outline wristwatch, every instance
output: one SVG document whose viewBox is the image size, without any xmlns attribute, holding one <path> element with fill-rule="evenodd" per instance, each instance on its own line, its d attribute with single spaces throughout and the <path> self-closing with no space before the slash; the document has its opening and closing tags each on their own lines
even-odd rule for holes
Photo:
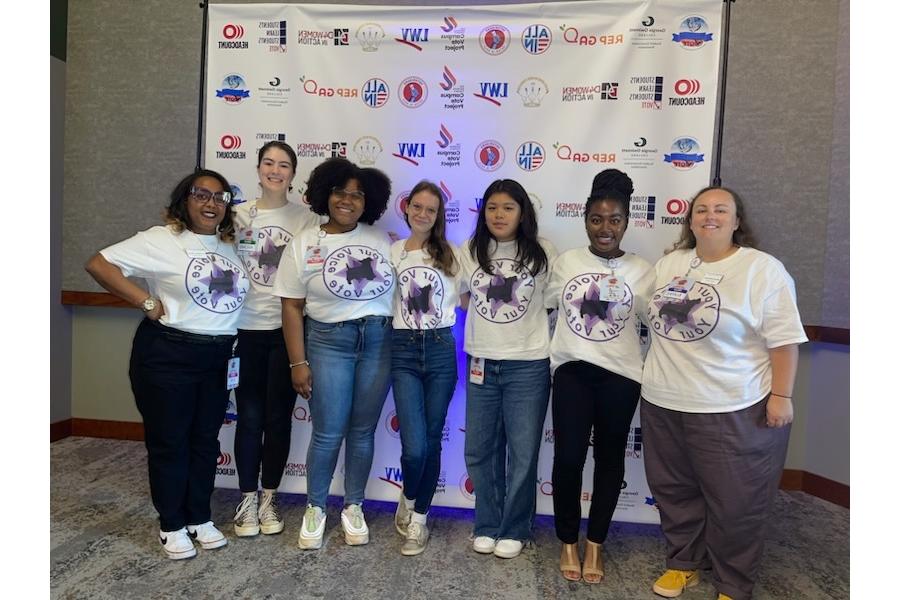
<svg viewBox="0 0 900 600">
<path fill-rule="evenodd" d="M 142 302 L 141 308 L 144 313 L 148 313 L 154 310 L 158 305 L 157 301 L 154 297 L 150 296 Z"/>
</svg>

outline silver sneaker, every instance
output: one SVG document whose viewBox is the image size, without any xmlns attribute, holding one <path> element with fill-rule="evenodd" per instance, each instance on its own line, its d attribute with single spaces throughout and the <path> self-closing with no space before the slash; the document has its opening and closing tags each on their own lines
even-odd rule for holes
<svg viewBox="0 0 900 600">
<path fill-rule="evenodd" d="M 263 534 L 277 534 L 282 532 L 284 528 L 284 522 L 279 512 L 276 500 L 276 493 L 271 493 L 263 492 L 261 501 L 259 505 L 258 513 L 259 525 L 260 529 Z"/>
<path fill-rule="evenodd" d="M 407 528 L 411 520 L 412 512 L 407 506 L 405 497 L 402 488 L 400 494 L 394 518 L 395 527 L 399 534 L 405 538 L 407 535 Z"/>
<path fill-rule="evenodd" d="M 360 504 L 351 504 L 344 509 L 341 514 L 342 525 L 345 537 L 345 541 L 347 545 L 363 545 L 369 543 L 369 531 Z"/>
<path fill-rule="evenodd" d="M 234 531 L 236 536 L 243 537 L 254 536 L 260 534 L 260 524 L 258 516 L 258 499 L 255 491 L 251 494 L 244 494 L 242 501 L 238 506 L 234 518 Z"/>
<path fill-rule="evenodd" d="M 425 549 L 429 536 L 429 531 L 426 525 L 418 522 L 410 522 L 406 539 L 403 544 L 400 551 L 403 556 L 414 556 L 422 553 Z"/>
</svg>

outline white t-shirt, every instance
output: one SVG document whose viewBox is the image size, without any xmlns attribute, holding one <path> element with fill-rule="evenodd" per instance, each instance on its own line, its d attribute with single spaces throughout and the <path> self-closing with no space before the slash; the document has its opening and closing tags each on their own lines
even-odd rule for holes
<svg viewBox="0 0 900 600">
<path fill-rule="evenodd" d="M 648 310 L 648 322 L 652 340 L 643 373 L 642 394 L 649 402 L 667 409 L 693 413 L 731 412 L 743 409 L 763 399 L 771 390 L 771 367 L 768 351 L 773 348 L 807 341 L 798 311 L 793 280 L 780 261 L 765 253 L 751 248 L 741 248 L 725 259 L 690 269 L 690 262 L 697 256 L 694 250 L 677 250 L 661 258 L 655 266 L 656 279 Z M 686 296 L 680 299 L 665 296 L 674 277 L 684 277 L 690 270 L 688 277 L 693 283 Z"/>
<path fill-rule="evenodd" d="M 461 292 L 471 292 L 465 328 L 464 350 L 471 356 L 496 360 L 537 360 L 549 357 L 549 324 L 547 312 L 544 306 L 544 292 L 557 252 L 554 246 L 542 237 L 539 241 L 548 257 L 546 269 L 534 277 L 529 270 L 516 261 L 517 241 L 501 242 L 491 241 L 490 252 L 493 274 L 485 273 L 469 250 L 468 240 L 460 249 L 462 267 Z"/>
<path fill-rule="evenodd" d="M 187 332 L 208 335 L 235 335 L 240 312 L 251 284 L 231 243 L 221 241 L 214 235 L 198 235 L 186 229 L 177 234 L 171 226 L 156 226 L 99 251 L 106 260 L 119 268 L 126 277 L 139 277 L 145 279 L 151 295 L 161 300 L 166 313 L 158 321 L 164 325 Z"/>
<path fill-rule="evenodd" d="M 610 261 L 596 256 L 586 247 L 567 250 L 556 260 L 545 293 L 545 307 L 560 310 L 550 349 L 551 371 L 567 362 L 582 361 L 596 365 L 640 383 L 643 363 L 638 330 L 638 316 L 644 313 L 654 280 L 654 270 L 650 263 L 637 255 L 628 253 Z M 608 283 L 614 279 L 611 292 Z"/>
<path fill-rule="evenodd" d="M 273 292 L 278 297 L 306 299 L 306 314 L 315 320 L 328 323 L 342 322 L 368 316 L 391 316 L 395 274 L 389 261 L 390 241 L 386 233 L 360 222 L 355 229 L 347 233 L 320 235 L 320 226 L 309 227 L 297 233 L 284 252 L 275 280 Z"/>
<path fill-rule="evenodd" d="M 238 324 L 239 329 L 252 330 L 273 330 L 281 327 L 281 310 L 280 299 L 272 294 L 272 288 L 282 253 L 297 231 L 320 223 L 320 217 L 310 211 L 308 207 L 292 203 L 273 209 L 258 208 L 254 201 L 237 205 L 234 209 L 237 254 L 242 261 L 251 282 L 251 288 L 247 296 Z M 256 242 L 247 245 L 247 240 Z"/>
<path fill-rule="evenodd" d="M 455 309 L 459 303 L 459 262 L 456 275 L 450 276 L 434 266 L 424 249 L 409 251 L 403 249 L 406 240 L 400 240 L 392 244 L 390 251 L 391 262 L 397 274 L 396 298 L 394 302 L 393 325 L 395 329 L 434 329 L 452 327 L 456 321 Z M 459 251 L 451 245 L 451 250 L 459 261 Z"/>
</svg>

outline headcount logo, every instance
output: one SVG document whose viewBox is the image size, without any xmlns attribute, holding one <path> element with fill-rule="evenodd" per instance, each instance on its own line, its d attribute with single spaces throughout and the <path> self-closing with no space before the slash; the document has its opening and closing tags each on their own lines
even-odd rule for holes
<svg viewBox="0 0 900 600">
<path fill-rule="evenodd" d="M 522 35 L 522 45 L 526 52 L 533 55 L 542 54 L 548 50 L 552 42 L 552 34 L 550 28 L 542 24 L 533 24 L 524 29 Z"/>
<path fill-rule="evenodd" d="M 246 152 L 240 149 L 242 145 L 241 137 L 230 134 L 225 134 L 220 139 L 220 149 L 216 151 L 216 158 L 225 160 L 232 159 L 246 159 Z"/>
<path fill-rule="evenodd" d="M 439 86 L 441 90 L 440 96 L 444 103 L 444 109 L 454 111 L 464 109 L 465 93 L 464 85 L 460 84 L 457 77 L 451 69 L 445 65 L 442 74 Z"/>
<path fill-rule="evenodd" d="M 704 17 L 697 15 L 692 15 L 682 19 L 678 28 L 679 33 L 672 34 L 672 41 L 678 44 L 683 48 L 690 50 L 695 50 L 701 48 L 707 43 L 713 41 L 713 34 L 709 32 L 709 27 Z"/>
<path fill-rule="evenodd" d="M 666 208 L 667 216 L 660 217 L 660 223 L 664 225 L 675 225 L 680 226 L 684 224 L 685 220 L 685 216 L 689 208 L 690 204 L 688 200 L 680 198 L 669 198 L 666 203 Z"/>
<path fill-rule="evenodd" d="M 656 75 L 654 76 L 632 76 L 629 81 L 630 87 L 629 100 L 640 103 L 641 108 L 646 109 L 659 110 L 662 108 L 664 77 Z"/>
<path fill-rule="evenodd" d="M 287 51 L 287 20 L 280 21 L 259 21 L 257 26 L 258 28 L 258 44 L 267 48 L 270 53 L 283 53 Z"/>
<path fill-rule="evenodd" d="M 705 105 L 706 97 L 699 95 L 701 91 L 701 84 L 699 80 L 695 79 L 678 79 L 674 85 L 674 89 L 675 97 L 669 97 L 669 106 L 701 106 Z"/>
<path fill-rule="evenodd" d="M 229 23 L 224 26 L 222 32 L 222 37 L 225 39 L 218 42 L 218 49 L 246 50 L 249 46 L 249 42 L 243 40 L 245 31 L 243 26 Z"/>
<path fill-rule="evenodd" d="M 465 51 L 465 27 L 460 27 L 456 19 L 452 16 L 446 16 L 443 20 L 443 24 L 440 28 L 441 33 L 440 38 L 444 43 L 444 50 L 451 53 Z"/>
</svg>

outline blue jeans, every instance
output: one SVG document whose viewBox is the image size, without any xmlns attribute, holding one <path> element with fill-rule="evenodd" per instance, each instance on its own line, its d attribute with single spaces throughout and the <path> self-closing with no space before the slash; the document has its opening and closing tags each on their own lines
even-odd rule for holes
<svg viewBox="0 0 900 600">
<path fill-rule="evenodd" d="M 394 329 L 392 340 L 392 364 L 393 392 L 402 446 L 401 461 L 404 495 L 415 502 L 414 510 L 421 514 L 428 514 L 440 474 L 443 429 L 447 413 L 457 382 L 456 346 L 451 327 L 433 330 Z"/>
<path fill-rule="evenodd" d="M 392 317 L 368 316 L 358 319 L 336 323 L 322 323 L 307 317 L 305 323 L 306 349 L 312 375 L 312 395 L 310 402 L 312 434 L 307 453 L 307 501 L 309 505 L 325 508 L 328 493 L 340 450 L 341 442 L 345 440 L 344 504 L 355 504 L 363 501 L 374 453 L 374 434 L 390 384 L 390 336 L 392 329 Z"/>
<path fill-rule="evenodd" d="M 465 457 L 468 473 L 473 483 L 476 497 L 474 535 L 500 539 L 531 540 L 536 503 L 537 463 L 543 426 L 549 399 L 550 380 L 549 359 L 533 360 L 494 360 L 486 359 L 483 384 L 467 383 Z M 470 356 L 466 365 L 472 365 Z"/>
</svg>

